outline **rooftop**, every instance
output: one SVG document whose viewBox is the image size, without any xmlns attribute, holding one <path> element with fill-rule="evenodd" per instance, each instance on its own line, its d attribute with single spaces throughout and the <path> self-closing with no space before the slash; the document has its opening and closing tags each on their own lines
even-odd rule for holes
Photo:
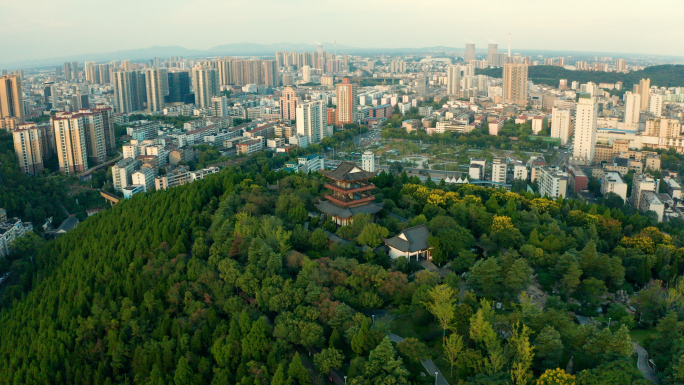
<svg viewBox="0 0 684 385">
<path fill-rule="evenodd" d="M 371 172 L 365 171 L 360 168 L 352 163 L 346 162 L 342 162 L 335 170 L 323 172 L 325 176 L 334 180 L 355 181 L 369 179 L 377 175 L 377 172 Z"/>
<path fill-rule="evenodd" d="M 416 252 L 430 248 L 427 241 L 429 235 L 429 231 L 424 223 L 417 226 L 405 229 L 398 235 L 392 238 L 384 239 L 384 242 L 389 246 L 404 252 Z"/>
</svg>

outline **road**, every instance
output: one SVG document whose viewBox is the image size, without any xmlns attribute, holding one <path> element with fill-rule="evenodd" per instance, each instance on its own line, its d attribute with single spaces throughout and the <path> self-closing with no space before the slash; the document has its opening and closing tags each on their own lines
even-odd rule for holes
<svg viewBox="0 0 684 385">
<path fill-rule="evenodd" d="M 642 372 L 647 379 L 654 384 L 659 385 L 660 381 L 655 373 L 648 364 L 648 355 L 647 351 L 638 344 L 635 344 L 635 349 L 637 353 L 638 357 L 637 365 L 638 369 Z"/>
<path fill-rule="evenodd" d="M 119 155 L 115 158 L 107 162 L 98 165 L 91 168 L 80 174 L 79 173 L 79 178 L 81 178 L 86 177 L 90 175 L 94 172 L 100 169 L 108 166 L 122 159 L 123 157 L 123 153 L 119 151 L 117 151 Z"/>
<path fill-rule="evenodd" d="M 442 373 L 437 367 L 431 359 L 422 360 L 421 358 L 421 363 L 426 370 L 428 375 L 435 377 L 435 373 L 437 375 L 436 382 L 437 385 L 450 385 Z M 396 343 L 402 342 L 404 339 L 403 337 L 391 333 L 389 336 L 390 340 Z"/>
<path fill-rule="evenodd" d="M 568 151 L 564 150 L 560 150 L 558 158 L 553 162 L 552 166 L 555 167 L 562 167 L 566 162 L 570 154 Z"/>
</svg>

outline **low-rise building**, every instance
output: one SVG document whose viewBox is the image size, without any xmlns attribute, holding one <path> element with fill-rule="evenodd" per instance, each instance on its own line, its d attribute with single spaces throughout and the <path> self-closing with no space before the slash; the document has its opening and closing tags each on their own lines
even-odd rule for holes
<svg viewBox="0 0 684 385">
<path fill-rule="evenodd" d="M 155 186 L 156 190 L 165 190 L 169 188 L 186 184 L 191 182 L 191 176 L 190 172 L 186 170 L 181 168 L 170 172 L 165 175 L 156 177 L 155 180 Z"/>
<path fill-rule="evenodd" d="M 153 168 L 148 167 L 141 167 L 138 171 L 134 172 L 131 177 L 131 181 L 132 185 L 138 185 L 143 186 L 144 192 L 151 191 L 154 189 L 155 185 L 154 181 L 155 177 L 155 173 Z"/>
<path fill-rule="evenodd" d="M 470 158 L 469 175 L 469 179 L 474 180 L 483 180 L 485 176 L 486 158 Z"/>
<path fill-rule="evenodd" d="M 546 165 L 546 160 L 542 157 L 531 157 L 528 163 L 531 172 L 530 181 L 534 183 L 537 179 L 539 175 L 540 171 L 540 169 Z"/>
<path fill-rule="evenodd" d="M 659 189 L 659 181 L 652 176 L 648 174 L 638 174 L 633 177 L 631 197 L 630 198 L 630 202 L 633 207 L 639 209 L 641 206 L 641 201 L 643 193 L 647 191 L 657 193 Z"/>
<path fill-rule="evenodd" d="M 665 177 L 662 181 L 665 183 L 664 186 L 667 193 L 671 198 L 682 200 L 682 189 L 680 185 L 676 180 L 669 177 Z"/>
<path fill-rule="evenodd" d="M 504 126 L 504 124 L 507 119 L 508 118 L 503 117 L 496 120 L 489 122 L 488 129 L 489 127 L 489 135 L 493 135 L 494 136 L 498 135 L 500 131 Z"/>
<path fill-rule="evenodd" d="M 569 165 L 565 168 L 569 176 L 569 190 L 576 193 L 582 190 L 587 189 L 588 185 L 588 178 L 586 174 L 580 167 L 573 165 Z"/>
<path fill-rule="evenodd" d="M 514 179 L 523 180 L 527 180 L 528 176 L 528 171 L 527 167 L 524 163 L 517 161 L 514 165 Z"/>
<path fill-rule="evenodd" d="M 658 196 L 658 194 L 652 191 L 642 191 L 641 197 L 638 208 L 640 212 L 646 212 L 651 211 L 655 213 L 657 218 L 658 222 L 662 222 L 664 216 L 665 206 L 661 199 Z"/>
<path fill-rule="evenodd" d="M 15 239 L 22 237 L 33 231 L 33 227 L 31 223 L 27 222 L 23 222 L 18 218 L 6 218 L 0 222 L 0 257 L 7 257 L 10 252 L 10 246 Z M 2 216 L 6 217 L 6 213 Z"/>
<path fill-rule="evenodd" d="M 312 154 L 305 157 L 298 157 L 298 163 L 300 166 L 300 170 L 306 173 L 313 172 L 325 169 L 325 162 L 323 158 L 316 154 Z"/>
<path fill-rule="evenodd" d="M 124 199 L 129 199 L 134 195 L 136 194 L 145 192 L 145 186 L 141 185 L 133 184 L 127 186 L 123 189 L 123 193 Z"/>
<path fill-rule="evenodd" d="M 190 173 L 191 181 L 194 182 L 194 181 L 204 179 L 206 176 L 214 174 L 219 172 L 219 168 L 217 167 L 209 167 L 207 168 L 201 169 L 194 171 Z"/>
<path fill-rule="evenodd" d="M 131 176 L 139 166 L 140 167 L 141 162 L 139 160 L 131 158 L 125 158 L 115 164 L 112 168 L 113 188 L 117 191 L 122 191 L 127 185 L 131 184 Z"/>
<path fill-rule="evenodd" d="M 248 156 L 262 150 L 263 146 L 263 141 L 260 139 L 254 139 L 236 144 L 237 152 L 239 154 L 248 155 Z"/>
<path fill-rule="evenodd" d="M 568 174 L 559 170 L 557 167 L 541 167 L 539 174 L 539 191 L 542 196 L 548 196 L 549 198 L 556 199 L 560 197 L 564 198 L 567 197 L 568 179 Z"/>
<path fill-rule="evenodd" d="M 421 259 L 431 260 L 430 246 L 428 244 L 427 240 L 429 236 L 429 230 L 425 224 L 421 224 L 421 225 L 405 229 L 398 235 L 392 238 L 382 240 L 388 248 L 390 258 L 395 259 L 403 256 L 410 260 L 415 257 L 416 262 Z"/>
<path fill-rule="evenodd" d="M 604 195 L 610 193 L 614 193 L 621 197 L 625 203 L 627 200 L 627 185 L 620 174 L 621 173 L 615 172 L 605 172 L 603 178 L 600 180 L 601 184 L 601 193 Z"/>
</svg>

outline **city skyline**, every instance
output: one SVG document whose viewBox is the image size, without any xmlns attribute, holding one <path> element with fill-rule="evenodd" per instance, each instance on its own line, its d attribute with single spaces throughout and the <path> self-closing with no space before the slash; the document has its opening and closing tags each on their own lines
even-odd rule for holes
<svg viewBox="0 0 684 385">
<path fill-rule="evenodd" d="M 326 7 L 325 0 L 316 9 L 266 0 L 255 2 L 219 2 L 206 0 L 196 4 L 151 0 L 136 5 L 140 12 L 130 13 L 125 6 L 112 7 L 96 3 L 86 9 L 73 1 L 55 3 L 42 0 L 15 2 L 1 0 L 0 8 L 8 10 L 4 15 L 29 15 L 37 9 L 51 17 L 34 16 L 30 24 L 18 17 L 0 17 L 0 32 L 5 38 L 0 41 L 0 66 L 25 61 L 160 47 L 179 46 L 189 50 L 205 50 L 222 45 L 248 42 L 273 45 L 276 41 L 287 41 L 314 46 L 317 41 L 338 42 L 340 47 L 391 49 L 445 46 L 463 50 L 466 43 L 475 43 L 479 53 L 490 42 L 498 43 L 502 50 L 507 46 L 508 33 L 513 33 L 513 50 L 556 50 L 677 56 L 684 56 L 684 50 L 669 43 L 684 38 L 684 31 L 677 28 L 676 12 L 666 13 L 656 12 L 663 7 L 644 8 L 634 1 L 623 2 L 620 7 L 581 0 L 572 4 L 556 4 L 552 7 L 539 0 L 527 1 L 525 9 L 513 9 L 495 4 L 455 4 L 432 1 L 417 3 L 405 1 L 392 2 L 393 8 L 387 8 L 386 0 L 371 3 L 351 2 L 344 9 Z M 422 16 L 430 19 L 430 29 L 415 28 L 398 39 L 387 33 L 381 33 Z M 632 20 L 642 20 L 650 15 L 659 19 L 659 29 L 653 32 L 624 28 Z M 342 35 L 339 28 L 329 28 L 351 17 L 365 27 L 359 30 L 347 29 Z M 225 16 L 258 14 L 256 26 L 253 17 L 232 18 L 227 25 Z M 451 18 L 454 12 L 469 15 L 455 24 Z M 620 34 L 607 36 L 605 29 L 616 28 Z M 92 16 L 107 13 L 106 18 Z M 674 6 L 678 5 L 670 0 L 664 0 Z M 319 11 L 332 8 L 336 11 Z"/>
</svg>

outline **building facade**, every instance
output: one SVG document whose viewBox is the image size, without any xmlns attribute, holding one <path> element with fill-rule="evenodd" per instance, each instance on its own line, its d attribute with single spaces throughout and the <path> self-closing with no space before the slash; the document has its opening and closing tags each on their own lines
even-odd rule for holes
<svg viewBox="0 0 684 385">
<path fill-rule="evenodd" d="M 588 165 L 592 163 L 594 158 L 596 139 L 597 128 L 598 106 L 596 98 L 583 93 L 579 98 L 576 108 L 575 125 L 573 145 L 573 154 L 574 162 Z"/>
<path fill-rule="evenodd" d="M 44 143 L 43 132 L 34 124 L 22 125 L 19 129 L 12 131 L 14 146 L 21 172 L 31 175 L 35 175 L 39 173 L 44 169 L 43 162 L 43 158 L 48 150 L 43 144 Z"/>
<path fill-rule="evenodd" d="M 341 84 L 337 84 L 336 93 L 337 106 L 336 111 L 336 126 L 343 126 L 344 124 L 357 123 L 358 120 L 357 115 L 358 100 L 357 95 L 357 85 L 350 82 L 349 78 L 344 78 Z"/>
<path fill-rule="evenodd" d="M 504 64 L 503 75 L 503 103 L 514 104 L 523 107 L 527 106 L 528 102 L 528 68 L 527 64 L 513 62 L 510 60 Z"/>
</svg>

